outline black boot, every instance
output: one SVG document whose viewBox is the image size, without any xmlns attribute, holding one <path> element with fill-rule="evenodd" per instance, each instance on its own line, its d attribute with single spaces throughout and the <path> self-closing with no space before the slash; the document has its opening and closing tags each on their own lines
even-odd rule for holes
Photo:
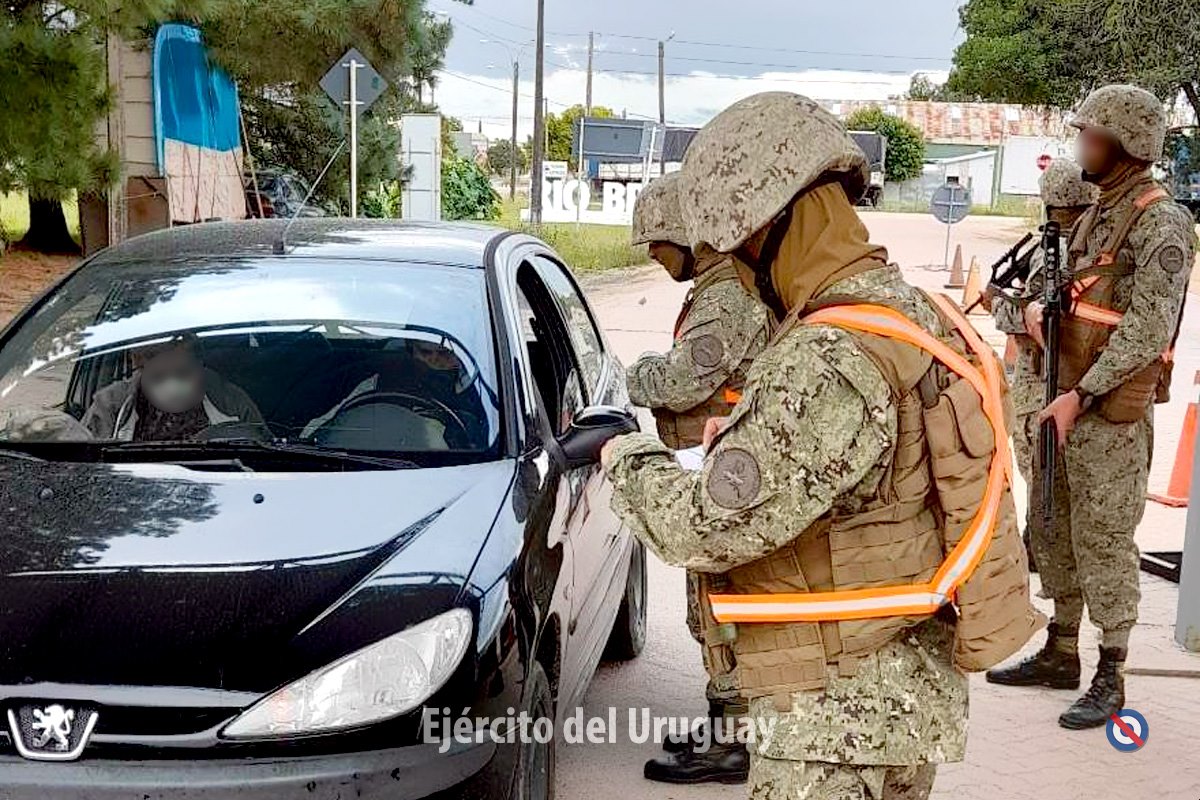
<svg viewBox="0 0 1200 800">
<path fill-rule="evenodd" d="M 662 744 L 663 750 L 669 753 L 691 751 L 705 741 L 711 741 L 712 720 L 724 718 L 725 714 L 724 704 L 718 701 L 709 700 L 708 718 L 694 726 L 685 734 L 678 734 L 665 738 Z"/>
<path fill-rule="evenodd" d="M 700 753 L 691 750 L 666 754 L 645 763 L 644 777 L 652 781 L 676 784 L 695 784 L 707 782 L 726 784 L 741 784 L 748 780 L 749 757 L 745 745 L 736 742 L 731 744 L 713 743 L 707 751 Z"/>
<path fill-rule="evenodd" d="M 1119 648 L 1106 648 L 1102 646 L 1100 650 L 1100 660 L 1089 690 L 1058 718 L 1060 726 L 1068 729 L 1079 730 L 1103 726 L 1111 716 L 1122 709 L 1125 701 L 1123 667 L 1127 650 Z"/>
<path fill-rule="evenodd" d="M 1055 646 L 1059 636 L 1059 629 L 1055 623 L 1049 623 L 1046 643 L 1038 653 L 1012 666 L 989 670 L 986 674 L 986 678 L 989 683 L 1011 686 L 1035 686 L 1042 685 L 1058 689 L 1075 689 L 1079 687 L 1081 670 L 1078 654 L 1062 652 Z"/>
</svg>

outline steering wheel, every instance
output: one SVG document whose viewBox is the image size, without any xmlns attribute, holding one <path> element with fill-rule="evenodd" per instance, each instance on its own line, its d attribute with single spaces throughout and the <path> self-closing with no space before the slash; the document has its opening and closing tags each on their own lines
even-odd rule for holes
<svg viewBox="0 0 1200 800">
<path fill-rule="evenodd" d="M 358 407 L 379 403 L 400 406 L 420 415 L 433 418 L 449 429 L 452 425 L 460 431 L 464 440 L 470 440 L 470 430 L 457 413 L 442 401 L 428 397 L 422 397 L 404 392 L 388 391 L 374 391 L 365 393 L 346 402 L 335 417 L 328 422 L 333 422 L 341 414 Z"/>
</svg>

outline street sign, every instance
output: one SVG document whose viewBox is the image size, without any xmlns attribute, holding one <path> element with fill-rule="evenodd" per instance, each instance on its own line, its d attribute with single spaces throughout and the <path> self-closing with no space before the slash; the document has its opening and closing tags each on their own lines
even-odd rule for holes
<svg viewBox="0 0 1200 800">
<path fill-rule="evenodd" d="M 967 216 L 970 210 L 971 200 L 970 192 L 967 188 L 955 183 L 947 183 L 936 190 L 931 201 L 930 211 L 941 222 L 951 225 L 959 222 Z"/>
<path fill-rule="evenodd" d="M 1037 165 L 1038 169 L 1044 172 L 1048 169 L 1052 161 L 1052 156 L 1044 153 L 1037 158 Z"/>
<path fill-rule="evenodd" d="M 357 169 L 358 119 L 364 111 L 378 99 L 387 86 L 386 82 L 356 48 L 352 48 L 335 63 L 320 81 L 320 86 L 334 102 L 349 109 L 350 145 L 350 217 L 357 217 Z"/>
<path fill-rule="evenodd" d="M 350 75 L 351 71 L 350 65 L 354 63 L 357 82 L 355 89 L 355 105 L 359 116 L 375 102 L 387 87 L 387 83 L 356 48 L 351 48 L 347 53 L 337 60 L 320 81 L 320 86 L 331 99 L 341 107 L 348 105 L 351 99 Z"/>
<path fill-rule="evenodd" d="M 566 180 L 568 173 L 568 162 L 564 161 L 543 161 L 543 175 L 545 180 Z"/>
</svg>

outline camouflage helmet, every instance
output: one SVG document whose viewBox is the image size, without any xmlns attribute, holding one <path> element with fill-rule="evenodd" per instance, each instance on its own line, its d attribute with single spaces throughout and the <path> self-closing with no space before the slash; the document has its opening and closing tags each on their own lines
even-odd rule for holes
<svg viewBox="0 0 1200 800">
<path fill-rule="evenodd" d="M 1039 178 L 1041 198 L 1047 208 L 1066 208 L 1091 205 L 1098 200 L 1098 186 L 1083 180 L 1083 170 L 1074 160 L 1067 158 L 1055 158 Z"/>
<path fill-rule="evenodd" d="M 680 173 L 670 173 L 653 181 L 639 194 L 634 207 L 632 225 L 632 245 L 640 245 L 655 242 L 668 242 L 684 248 L 688 248 L 688 240 L 681 216 L 678 193 Z"/>
<path fill-rule="evenodd" d="M 721 252 L 731 252 L 774 220 L 801 192 L 829 173 L 836 173 L 852 203 L 861 198 L 869 179 L 868 159 L 834 116 L 808 97 L 789 92 L 765 92 L 745 98 L 720 113 L 699 132 L 686 152 L 679 200 L 691 245 L 706 243 Z"/>
<path fill-rule="evenodd" d="M 1152 162 L 1161 159 L 1166 131 L 1166 118 L 1163 105 L 1152 93 L 1132 85 L 1115 84 L 1102 87 L 1093 91 L 1084 101 L 1071 124 L 1080 129 L 1098 127 L 1112 135 L 1131 157 L 1144 161 Z"/>
</svg>

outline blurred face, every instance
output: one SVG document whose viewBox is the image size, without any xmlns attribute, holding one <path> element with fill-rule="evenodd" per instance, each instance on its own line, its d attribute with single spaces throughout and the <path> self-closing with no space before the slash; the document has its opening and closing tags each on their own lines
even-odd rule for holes
<svg viewBox="0 0 1200 800">
<path fill-rule="evenodd" d="M 1111 172 L 1120 160 L 1122 150 L 1119 143 L 1103 129 L 1092 127 L 1082 129 L 1077 139 L 1077 160 L 1085 173 L 1091 176 L 1104 176 Z"/>
<path fill-rule="evenodd" d="M 423 364 L 431 369 L 442 371 L 449 371 L 456 370 L 459 366 L 459 360 L 450 350 L 435 343 L 417 340 L 413 344 L 413 354 Z"/>
<path fill-rule="evenodd" d="M 147 400 L 159 410 L 169 413 L 183 413 L 200 405 L 204 395 L 202 367 L 191 350 L 185 347 L 175 347 L 152 356 L 145 361 L 142 367 L 141 386 Z"/>
</svg>

